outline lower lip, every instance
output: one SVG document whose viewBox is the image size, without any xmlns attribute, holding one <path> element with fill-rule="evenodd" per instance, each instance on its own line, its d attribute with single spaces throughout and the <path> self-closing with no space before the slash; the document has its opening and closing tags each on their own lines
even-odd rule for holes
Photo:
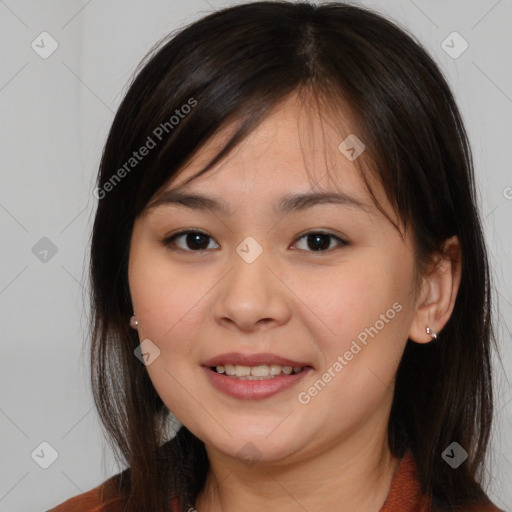
<svg viewBox="0 0 512 512">
<path fill-rule="evenodd" d="M 230 396 L 241 399 L 262 399 L 272 396 L 293 386 L 301 381 L 313 368 L 308 367 L 303 369 L 300 373 L 288 375 L 280 375 L 268 379 L 256 380 L 248 380 L 231 377 L 216 372 L 207 367 L 203 367 L 210 382 L 216 389 Z"/>
</svg>

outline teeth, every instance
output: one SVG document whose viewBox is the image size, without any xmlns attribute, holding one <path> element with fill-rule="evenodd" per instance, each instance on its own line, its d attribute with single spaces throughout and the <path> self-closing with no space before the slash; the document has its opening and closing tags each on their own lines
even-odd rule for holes
<svg viewBox="0 0 512 512">
<path fill-rule="evenodd" d="M 281 373 L 281 366 L 279 365 L 270 365 L 269 368 L 269 374 L 273 376 L 278 375 Z"/>
<path fill-rule="evenodd" d="M 227 365 L 220 365 L 216 366 L 217 373 L 240 378 L 246 378 L 249 380 L 256 380 L 268 378 L 272 378 L 281 374 L 290 375 L 293 373 L 298 373 L 302 371 L 303 367 L 299 367 L 283 366 L 274 364 L 268 365 L 259 365 L 251 367 L 247 366 L 225 364 Z"/>
<path fill-rule="evenodd" d="M 250 373 L 252 376 L 261 377 L 265 377 L 269 375 L 270 371 L 269 367 L 266 365 L 258 365 L 260 366 L 255 366 L 250 369 Z"/>
<path fill-rule="evenodd" d="M 225 373 L 230 376 L 236 375 L 235 374 L 235 366 L 231 365 L 225 365 Z"/>
<path fill-rule="evenodd" d="M 251 374 L 251 368 L 248 366 L 235 365 L 235 375 L 238 376 L 250 376 Z"/>
</svg>

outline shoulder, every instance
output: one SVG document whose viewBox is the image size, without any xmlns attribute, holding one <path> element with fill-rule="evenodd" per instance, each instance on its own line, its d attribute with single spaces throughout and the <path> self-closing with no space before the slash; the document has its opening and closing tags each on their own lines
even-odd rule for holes
<svg viewBox="0 0 512 512">
<path fill-rule="evenodd" d="M 400 461 L 395 472 L 387 499 L 380 511 L 381 512 L 429 512 L 437 509 L 433 504 L 432 496 L 423 493 L 418 476 L 416 462 L 411 452 L 407 451 Z M 449 512 L 505 512 L 498 508 L 488 499 L 484 502 L 470 506 L 460 506 L 451 508 Z"/>
<path fill-rule="evenodd" d="M 70 498 L 64 502 L 45 512 L 108 512 L 121 512 L 123 499 L 116 488 L 111 478 L 98 486 L 84 493 Z"/>
</svg>

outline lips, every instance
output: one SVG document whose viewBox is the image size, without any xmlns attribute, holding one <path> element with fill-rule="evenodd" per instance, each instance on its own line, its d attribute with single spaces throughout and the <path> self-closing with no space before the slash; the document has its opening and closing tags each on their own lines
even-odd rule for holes
<svg viewBox="0 0 512 512">
<path fill-rule="evenodd" d="M 266 398 L 285 390 L 295 385 L 314 369 L 307 363 L 286 358 L 268 353 L 251 354 L 229 353 L 220 355 L 205 361 L 202 365 L 210 382 L 216 389 L 229 396 L 241 399 L 259 399 Z"/>
</svg>

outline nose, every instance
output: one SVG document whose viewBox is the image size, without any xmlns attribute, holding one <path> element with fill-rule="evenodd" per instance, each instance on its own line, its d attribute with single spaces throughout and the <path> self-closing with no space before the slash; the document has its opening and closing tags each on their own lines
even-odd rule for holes
<svg viewBox="0 0 512 512">
<path fill-rule="evenodd" d="M 219 285 L 217 298 L 215 298 L 214 313 L 215 320 L 225 327 L 246 332 L 269 329 L 287 322 L 290 317 L 290 295 L 285 284 L 281 281 L 276 265 L 271 263 L 264 252 L 255 260 L 249 263 L 235 252 L 230 261 L 231 269 Z"/>
</svg>

